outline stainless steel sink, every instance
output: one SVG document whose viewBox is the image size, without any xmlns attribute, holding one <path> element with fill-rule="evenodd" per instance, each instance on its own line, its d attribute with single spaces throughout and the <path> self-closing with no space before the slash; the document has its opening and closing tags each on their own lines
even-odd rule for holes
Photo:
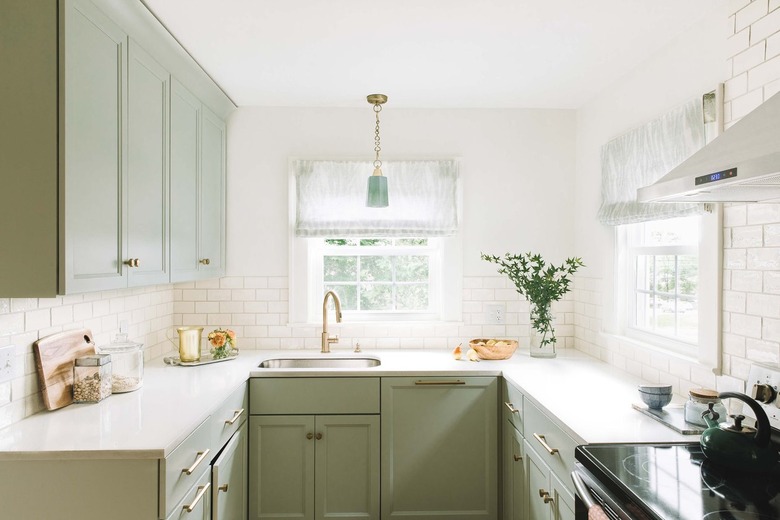
<svg viewBox="0 0 780 520">
<path fill-rule="evenodd" d="M 371 368 L 381 365 L 381 360 L 373 357 L 314 357 L 312 358 L 277 358 L 267 359 L 258 364 L 259 368 L 279 369 L 324 368 Z"/>
</svg>

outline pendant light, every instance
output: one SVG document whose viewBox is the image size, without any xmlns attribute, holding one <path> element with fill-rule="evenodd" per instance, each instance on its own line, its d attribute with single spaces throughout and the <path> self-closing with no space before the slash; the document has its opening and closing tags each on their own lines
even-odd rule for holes
<svg viewBox="0 0 780 520">
<path fill-rule="evenodd" d="M 373 94 L 367 96 L 367 101 L 372 104 L 376 116 L 375 137 L 375 157 L 373 174 L 368 179 L 368 186 L 366 204 L 367 207 L 381 208 L 388 206 L 388 197 L 387 178 L 383 176 L 381 169 L 380 150 L 380 123 L 379 114 L 382 109 L 382 104 L 387 103 L 387 96 L 382 94 Z"/>
</svg>

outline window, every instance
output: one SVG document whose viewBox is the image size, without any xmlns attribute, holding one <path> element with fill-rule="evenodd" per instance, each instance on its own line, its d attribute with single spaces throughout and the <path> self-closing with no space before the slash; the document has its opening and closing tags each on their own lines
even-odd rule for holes
<svg viewBox="0 0 780 520">
<path fill-rule="evenodd" d="M 717 208 L 714 213 L 618 226 L 618 252 L 621 264 L 618 273 L 618 318 L 622 325 L 623 334 L 647 344 L 694 358 L 712 367 L 718 367 L 718 355 L 720 316 L 720 257 L 717 251 L 720 243 L 720 213 Z"/>
<path fill-rule="evenodd" d="M 320 295 L 329 290 L 334 290 L 339 296 L 345 318 L 352 321 L 400 319 L 414 320 L 438 318 L 440 298 L 438 292 L 440 274 L 439 261 L 440 240 L 423 238 L 339 238 L 335 239 L 321 239 L 318 247 L 314 249 L 314 262 L 320 264 L 319 275 L 314 284 L 314 293 Z"/>
<path fill-rule="evenodd" d="M 460 189 L 457 160 L 441 160 L 391 161 L 382 164 L 390 186 L 390 207 L 380 209 L 365 207 L 366 172 L 372 171 L 371 162 L 292 160 L 290 180 L 290 323 L 318 323 L 321 319 L 323 294 L 332 289 L 340 296 L 345 322 L 456 321 L 461 317 L 462 262 L 461 239 L 458 230 Z"/>
<path fill-rule="evenodd" d="M 628 225 L 629 264 L 631 269 L 630 278 L 634 281 L 630 285 L 631 326 L 638 330 L 695 345 L 698 341 L 698 255 L 699 217 L 679 218 Z"/>
</svg>

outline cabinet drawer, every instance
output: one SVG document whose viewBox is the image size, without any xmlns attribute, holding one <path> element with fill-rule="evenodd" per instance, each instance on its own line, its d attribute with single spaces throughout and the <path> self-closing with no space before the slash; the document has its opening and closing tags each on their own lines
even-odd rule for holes
<svg viewBox="0 0 780 520">
<path fill-rule="evenodd" d="M 184 497 L 198 481 L 204 471 L 208 470 L 210 462 L 217 454 L 213 453 L 211 431 L 209 418 L 202 423 L 167 457 L 162 462 L 160 470 L 160 505 L 163 518 L 167 517 L 173 510 L 174 505 L 181 501 Z"/>
<path fill-rule="evenodd" d="M 510 421 L 517 431 L 522 435 L 523 433 L 523 408 L 524 404 L 523 393 L 504 378 L 502 388 L 502 395 L 501 399 L 502 405 L 502 413 L 504 418 Z"/>
<path fill-rule="evenodd" d="M 213 445 L 212 454 L 211 458 L 215 457 L 216 455 L 245 421 L 249 413 L 247 385 L 243 384 L 231 393 L 214 413 L 210 417 Z"/>
<path fill-rule="evenodd" d="M 211 517 L 211 493 L 210 472 L 205 470 L 193 484 L 192 488 L 186 491 L 184 498 L 175 506 L 166 520 L 209 520 Z"/>
<path fill-rule="evenodd" d="M 526 400 L 524 408 L 525 437 L 527 441 L 540 456 L 540 457 L 561 480 L 567 483 L 574 465 L 574 453 L 577 443 L 565 433 L 534 405 Z M 543 443 L 553 450 L 558 450 L 551 453 Z"/>
<path fill-rule="evenodd" d="M 279 415 L 323 414 L 374 414 L 380 412 L 380 393 L 379 378 L 255 378 L 250 380 L 250 406 L 251 414 L 260 415 L 268 414 Z"/>
</svg>

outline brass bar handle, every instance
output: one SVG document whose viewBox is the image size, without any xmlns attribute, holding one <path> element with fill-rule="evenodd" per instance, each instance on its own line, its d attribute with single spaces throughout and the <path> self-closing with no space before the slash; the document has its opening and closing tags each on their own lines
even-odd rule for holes
<svg viewBox="0 0 780 520">
<path fill-rule="evenodd" d="M 447 380 L 433 381 L 419 380 L 415 381 L 415 385 L 465 385 L 465 381 L 459 380 Z"/>
<path fill-rule="evenodd" d="M 549 492 L 548 492 L 543 489 L 539 489 L 539 496 L 544 499 L 543 500 L 545 504 L 547 504 L 554 503 L 555 499 L 551 497 Z"/>
<path fill-rule="evenodd" d="M 513 403 L 508 402 L 504 402 L 505 406 L 508 408 L 511 413 L 520 413 L 520 411 L 521 410 L 514 408 Z"/>
<path fill-rule="evenodd" d="M 306 434 L 306 438 L 309 440 L 313 439 L 314 436 L 313 433 L 310 432 Z"/>
<path fill-rule="evenodd" d="M 522 456 L 516 455 L 518 454 L 513 454 L 513 458 L 515 462 L 518 462 L 522 460 Z"/>
<path fill-rule="evenodd" d="M 553 455 L 559 452 L 558 448 L 553 448 L 549 446 L 546 442 L 545 436 L 534 433 L 533 435 L 536 440 L 541 444 L 550 455 Z"/>
<path fill-rule="evenodd" d="M 225 424 L 229 425 L 233 425 L 245 411 L 245 409 L 241 408 L 242 409 L 234 410 L 234 415 L 231 419 L 225 420 Z"/>
<path fill-rule="evenodd" d="M 323 434 L 321 433 L 317 433 L 315 437 L 317 441 L 318 440 L 321 440 L 323 438 Z"/>
<path fill-rule="evenodd" d="M 182 473 L 186 473 L 187 475 L 191 475 L 195 470 L 199 464 L 201 464 L 206 457 L 209 453 L 211 449 L 205 449 L 207 450 L 197 452 L 197 457 L 192 466 L 188 468 L 182 469 Z"/>
<path fill-rule="evenodd" d="M 198 486 L 198 492 L 194 498 L 193 503 L 189 505 L 184 505 L 182 509 L 188 513 L 193 512 L 198 503 L 203 497 L 211 485 L 210 483 L 207 483 L 203 486 Z"/>
<path fill-rule="evenodd" d="M 210 265 L 210 260 L 209 258 L 199 259 L 199 263 L 203 265 Z"/>
<path fill-rule="evenodd" d="M 218 491 L 228 492 L 229 484 L 227 483 L 223 485 L 218 487 Z"/>
</svg>

